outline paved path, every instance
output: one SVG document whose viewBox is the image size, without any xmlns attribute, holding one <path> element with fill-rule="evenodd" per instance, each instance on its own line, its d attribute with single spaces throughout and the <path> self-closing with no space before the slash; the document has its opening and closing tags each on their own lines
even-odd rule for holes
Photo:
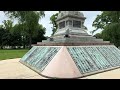
<svg viewBox="0 0 120 90">
<path fill-rule="evenodd" d="M 44 78 L 32 70 L 25 66 L 19 62 L 20 58 L 15 59 L 7 60 L 0 61 L 0 79 L 44 79 Z"/>
<path fill-rule="evenodd" d="M 19 62 L 20 58 L 16 58 L 18 59 L 4 60 L 0 61 L 0 79 L 45 79 L 45 78 L 41 76 L 32 70 L 25 66 Z M 120 79 L 120 69 L 115 69 L 117 70 L 113 70 L 97 74 L 90 76 L 82 78 L 84 79 Z"/>
</svg>

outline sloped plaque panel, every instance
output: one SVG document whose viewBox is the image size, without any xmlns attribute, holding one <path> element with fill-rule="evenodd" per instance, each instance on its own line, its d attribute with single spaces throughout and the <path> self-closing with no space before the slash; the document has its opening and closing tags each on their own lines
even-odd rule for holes
<svg viewBox="0 0 120 90">
<path fill-rule="evenodd" d="M 73 59 L 76 65 L 81 73 L 81 74 L 85 75 L 83 74 L 89 74 L 98 72 L 107 70 L 111 69 L 115 67 L 119 67 L 120 65 L 120 50 L 118 49 L 114 46 L 70 46 L 66 48 L 68 49 L 68 51 Z"/>
<path fill-rule="evenodd" d="M 76 65 L 82 74 L 87 73 L 94 71 L 98 70 L 97 69 L 97 68 L 94 64 L 91 59 L 88 55 L 84 50 L 83 48 L 79 47 L 69 47 L 68 50 L 72 57 Z"/>
<path fill-rule="evenodd" d="M 35 46 L 27 52 L 21 59 L 20 62 L 32 69 L 38 72 L 38 73 L 44 70 L 45 68 L 49 63 L 52 59 L 57 53 L 60 49 L 60 47 L 47 47 Z"/>
<path fill-rule="evenodd" d="M 113 67 L 118 66 L 120 66 L 120 55 L 119 57 L 120 53 L 120 52 L 117 51 L 115 47 L 97 47 L 97 48 L 103 55 L 106 59 Z"/>
<path fill-rule="evenodd" d="M 67 52 L 68 50 L 68 55 L 69 55 L 71 59 L 66 59 L 67 61 L 72 60 L 74 61 L 73 64 L 70 64 L 73 71 L 73 67 L 75 64 L 77 72 L 80 72 L 80 76 L 77 77 L 81 77 L 94 74 L 113 69 L 118 68 L 120 67 L 120 50 L 113 45 L 97 45 L 95 46 L 64 46 L 64 49 L 65 47 Z M 41 74 L 46 70 L 48 70 L 46 74 L 44 74 L 44 75 L 49 77 L 50 73 L 54 76 L 54 74 L 60 76 L 56 73 L 60 71 L 59 67 L 65 67 L 65 65 L 70 65 L 66 63 L 61 64 L 58 62 L 54 65 L 50 64 L 51 60 L 55 60 L 54 56 L 56 55 L 56 59 L 57 58 L 62 62 L 65 58 L 63 59 L 61 58 L 65 55 L 66 57 L 66 52 L 63 56 L 62 52 L 57 52 L 61 49 L 62 51 L 62 47 L 60 46 L 35 46 L 27 52 L 21 59 L 20 62 L 27 66 L 33 70 Z M 60 73 L 58 73 L 64 77 L 64 73 L 67 77 L 67 74 L 63 72 Z M 46 67 L 47 65 L 53 68 L 52 70 L 50 69 L 46 69 Z M 57 65 L 59 66 L 56 66 L 59 69 L 58 70 L 55 68 L 55 65 Z M 59 57 L 58 57 L 59 55 L 58 54 L 62 55 Z M 69 73 L 68 76 L 70 76 Z M 66 67 L 65 69 L 67 70 Z M 75 74 L 74 76 L 76 76 Z"/>
</svg>

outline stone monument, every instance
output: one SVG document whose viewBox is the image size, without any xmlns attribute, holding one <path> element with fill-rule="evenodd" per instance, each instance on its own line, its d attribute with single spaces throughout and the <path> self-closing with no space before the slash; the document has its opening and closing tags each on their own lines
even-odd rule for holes
<svg viewBox="0 0 120 90">
<path fill-rule="evenodd" d="M 41 75 L 50 78 L 79 78 L 98 73 L 110 70 L 115 69 L 120 67 L 120 50 L 108 41 L 103 41 L 103 39 L 97 39 L 94 37 L 93 37 L 86 32 L 87 31 L 84 25 L 85 19 L 86 19 L 83 14 L 82 12 L 76 11 L 61 11 L 58 16 L 57 20 L 56 21 L 58 25 L 58 28 L 54 35 L 47 39 L 48 40 L 44 40 L 41 42 L 39 42 L 35 45 L 33 45 L 32 49 L 31 49 L 21 58 L 20 62 L 27 66 Z"/>
<path fill-rule="evenodd" d="M 88 45 L 91 44 L 99 44 L 100 42 L 100 46 L 102 44 L 110 44 L 110 42 L 108 41 L 103 41 L 103 39 L 95 39 L 97 38 L 90 36 L 92 35 L 88 35 L 87 30 L 84 25 L 85 19 L 86 19 L 83 14 L 82 12 L 74 11 L 61 11 L 58 16 L 57 20 L 56 21 L 58 25 L 58 28 L 55 34 L 54 35 L 49 38 L 51 39 L 45 40 L 44 39 L 42 44 L 41 42 L 39 43 L 38 41 L 38 45 L 48 45 L 48 43 L 52 45 L 54 44 L 57 45 L 55 44 L 61 45 L 59 44 L 60 42 L 62 46 L 64 44 L 69 45 L 73 44 L 71 45 L 78 45 L 76 44 L 80 45 L 80 43 L 83 44 L 87 43 Z"/>
</svg>

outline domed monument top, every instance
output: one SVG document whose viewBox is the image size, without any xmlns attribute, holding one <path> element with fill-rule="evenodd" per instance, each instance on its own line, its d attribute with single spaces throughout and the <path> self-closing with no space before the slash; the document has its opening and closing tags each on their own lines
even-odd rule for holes
<svg viewBox="0 0 120 90">
<path fill-rule="evenodd" d="M 60 13 L 58 15 L 56 22 L 58 26 L 58 28 L 55 34 L 53 35 L 56 36 L 64 36 L 67 34 L 65 33 L 69 31 L 69 35 L 71 36 L 74 35 L 78 35 L 83 36 L 88 35 L 85 28 L 84 23 L 85 19 L 86 19 L 83 14 L 82 12 L 76 11 L 60 11 Z"/>
<path fill-rule="evenodd" d="M 87 19 L 85 18 L 83 13 L 78 11 L 60 11 L 59 16 L 58 14 L 57 20 L 64 19 L 62 18 L 70 16 L 73 17 L 80 18 Z"/>
</svg>

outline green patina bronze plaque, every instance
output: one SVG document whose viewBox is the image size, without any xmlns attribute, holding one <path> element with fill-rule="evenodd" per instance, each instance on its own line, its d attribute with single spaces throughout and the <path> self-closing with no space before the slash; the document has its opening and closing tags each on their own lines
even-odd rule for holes
<svg viewBox="0 0 120 90">
<path fill-rule="evenodd" d="M 21 62 L 31 68 L 39 72 L 43 71 L 45 68 L 57 53 L 60 49 L 60 47 L 48 47 L 34 46 L 33 48 L 26 53 L 23 57 L 24 58 L 21 58 L 20 62 Z"/>
<path fill-rule="evenodd" d="M 73 59 L 80 72 L 83 74 L 94 72 L 97 72 L 95 71 L 99 72 L 101 70 L 105 70 L 111 68 L 120 66 L 120 51 L 114 46 L 92 46 L 94 47 L 90 46 L 82 47 L 83 46 L 79 47 L 71 46 L 73 47 L 68 47 L 68 49 L 67 47 L 68 51 Z"/>
</svg>

